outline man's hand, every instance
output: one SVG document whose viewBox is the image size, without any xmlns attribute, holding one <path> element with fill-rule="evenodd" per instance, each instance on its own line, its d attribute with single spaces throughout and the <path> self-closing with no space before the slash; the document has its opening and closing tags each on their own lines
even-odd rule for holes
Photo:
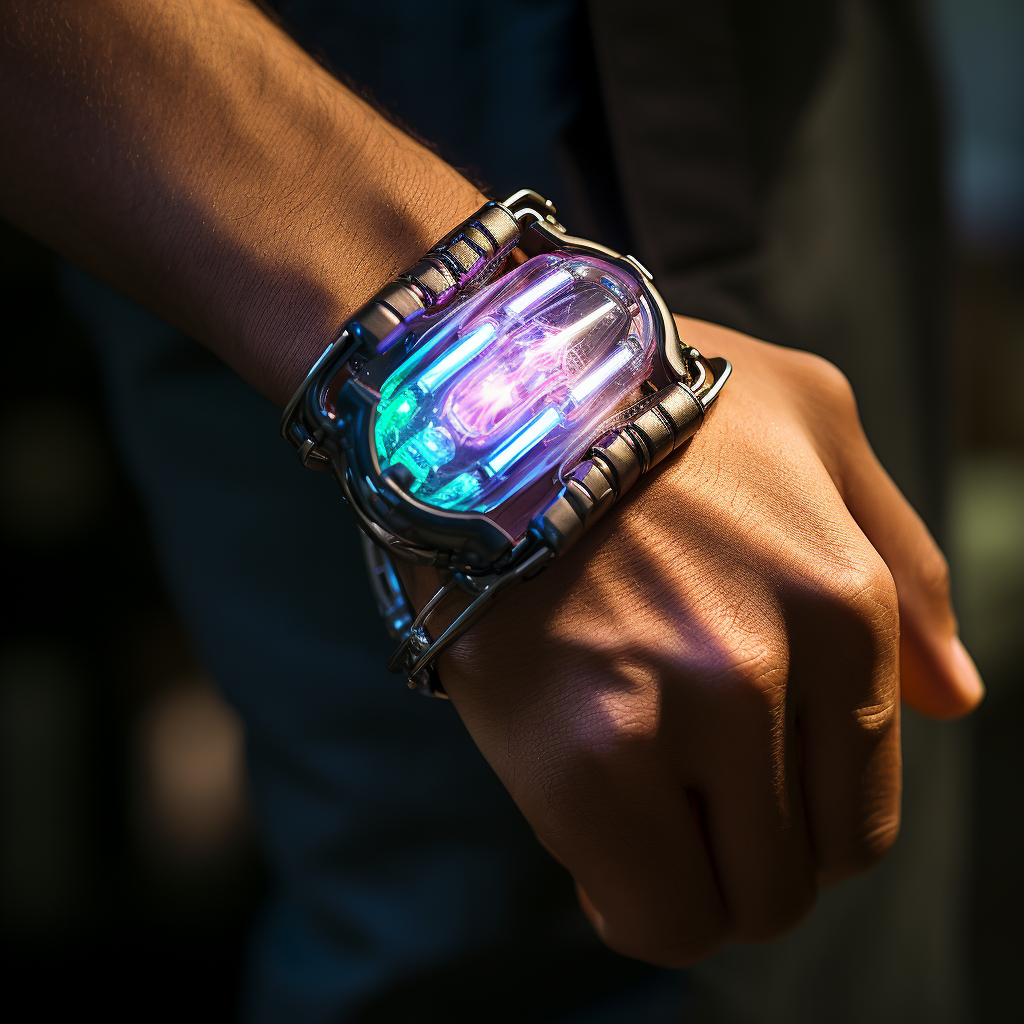
<svg viewBox="0 0 1024 1024">
<path fill-rule="evenodd" d="M 946 563 L 925 528 L 875 458 L 861 430 L 852 393 L 840 371 L 817 357 L 762 343 L 712 325 L 680 319 L 683 341 L 733 361 L 735 373 L 694 440 L 638 486 L 563 560 L 507 595 L 440 663 L 445 687 L 472 735 L 546 846 L 576 876 L 583 904 L 602 937 L 620 952 L 676 967 L 706 956 L 727 939 L 768 939 L 798 921 L 814 903 L 816 889 L 874 864 L 896 839 L 900 813 L 900 695 L 913 707 L 936 718 L 965 714 L 982 698 L 982 682 L 958 640 L 949 600 Z"/>
</svg>

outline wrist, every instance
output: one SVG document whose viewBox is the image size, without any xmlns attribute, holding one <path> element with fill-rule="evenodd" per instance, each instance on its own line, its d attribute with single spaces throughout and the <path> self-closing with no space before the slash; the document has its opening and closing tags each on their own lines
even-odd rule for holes
<svg viewBox="0 0 1024 1024">
<path fill-rule="evenodd" d="M 336 337 L 340 328 L 366 301 L 404 270 L 416 263 L 429 247 L 478 208 L 486 200 L 474 186 L 433 155 L 421 150 L 421 159 L 407 161 L 395 183 L 386 187 L 377 182 L 361 182 L 345 190 L 341 181 L 323 181 L 319 194 L 303 207 L 303 217 L 309 227 L 299 232 L 301 245 L 290 244 L 279 260 L 268 260 L 238 289 L 236 303 L 240 344 L 253 371 L 245 375 L 261 391 L 282 407 L 327 345 Z"/>
</svg>

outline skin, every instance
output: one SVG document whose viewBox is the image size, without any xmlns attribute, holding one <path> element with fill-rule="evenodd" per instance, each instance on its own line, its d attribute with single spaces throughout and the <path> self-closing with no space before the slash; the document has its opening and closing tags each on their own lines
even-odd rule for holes
<svg viewBox="0 0 1024 1024">
<path fill-rule="evenodd" d="M 728 939 L 768 939 L 798 922 L 812 907 L 817 889 L 866 869 L 883 856 L 897 836 L 900 814 L 900 693 L 910 705 L 937 718 L 964 713 L 981 698 L 981 684 L 956 639 L 945 561 L 921 522 L 874 457 L 862 432 L 849 383 L 835 367 L 816 356 L 772 346 L 709 324 L 678 318 L 683 340 L 734 361 L 734 376 L 693 441 L 537 581 L 509 593 L 441 665 L 444 684 L 472 735 L 548 848 L 572 871 L 582 890 L 582 903 L 605 941 L 621 952 L 675 967 L 707 956 Z"/>
<path fill-rule="evenodd" d="M 692 320 L 679 320 L 683 341 L 733 361 L 735 374 L 694 441 L 647 478 L 562 560 L 504 598 L 441 662 L 442 679 L 468 730 L 544 843 L 578 880 L 582 904 L 605 941 L 624 953 L 676 967 L 706 956 L 728 939 L 761 940 L 779 934 L 807 913 L 819 888 L 870 866 L 889 849 L 898 831 L 900 789 L 899 700 L 937 719 L 964 715 L 981 700 L 982 682 L 957 637 L 944 558 L 863 438 L 850 385 L 825 361 Z M 476 188 L 337 82 L 244 0 L 168 0 L 162 3 L 3 0 L 0 4 L 0 211 L 6 218 L 145 304 L 211 348 L 263 393 L 282 404 L 348 315 L 483 201 Z M 432 573 L 416 571 L 408 579 L 420 601 L 434 589 Z"/>
</svg>

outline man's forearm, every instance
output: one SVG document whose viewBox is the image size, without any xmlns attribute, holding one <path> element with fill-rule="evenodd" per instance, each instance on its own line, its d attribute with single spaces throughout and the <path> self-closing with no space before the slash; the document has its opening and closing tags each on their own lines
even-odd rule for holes
<svg viewBox="0 0 1024 1024">
<path fill-rule="evenodd" d="M 143 4 L 133 0 L 8 0 L 0 5 L 0 214 L 143 303 L 210 347 L 260 390 L 281 404 L 347 315 L 483 201 L 474 186 L 341 85 L 246 0 L 173 0 Z"/>
</svg>

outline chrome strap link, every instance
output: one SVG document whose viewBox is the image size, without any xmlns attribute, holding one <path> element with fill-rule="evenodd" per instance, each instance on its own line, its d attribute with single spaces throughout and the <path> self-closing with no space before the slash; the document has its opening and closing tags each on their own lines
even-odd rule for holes
<svg viewBox="0 0 1024 1024">
<path fill-rule="evenodd" d="M 532 190 L 522 189 L 501 203 L 490 201 L 446 236 L 412 267 L 387 284 L 346 322 L 339 335 L 324 351 L 311 369 L 307 378 L 312 377 L 325 359 L 340 345 L 350 342 L 350 350 L 355 350 L 361 342 L 356 333 L 383 340 L 411 317 L 425 310 L 438 311 L 466 290 L 479 287 L 499 268 L 520 240 L 523 227 L 542 220 L 560 232 L 565 230 L 556 219 L 554 205 Z M 322 472 L 331 472 L 330 459 L 320 451 L 299 420 L 300 389 L 286 407 L 282 422 L 282 434 L 298 451 L 300 460 L 305 467 Z"/>
<path fill-rule="evenodd" d="M 439 242 L 412 267 L 387 285 L 351 318 L 379 339 L 384 338 L 410 317 L 423 310 L 436 311 L 449 304 L 455 297 L 468 289 L 477 287 L 499 268 L 519 242 L 522 222 L 543 219 L 556 226 L 554 205 L 530 190 L 521 190 L 503 203 L 488 202 Z"/>
</svg>

